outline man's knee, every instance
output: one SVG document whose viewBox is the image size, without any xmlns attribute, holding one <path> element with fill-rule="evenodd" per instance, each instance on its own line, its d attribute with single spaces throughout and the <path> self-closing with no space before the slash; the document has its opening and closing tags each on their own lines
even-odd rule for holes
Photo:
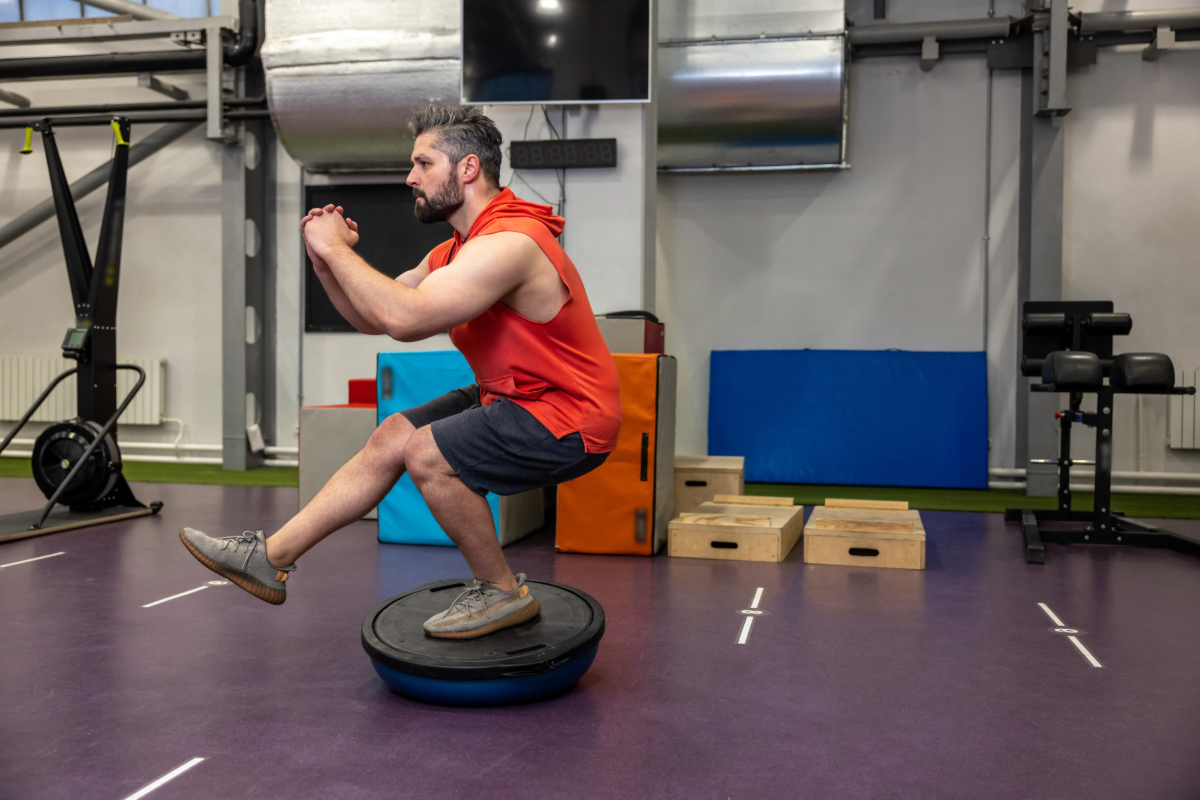
<svg viewBox="0 0 1200 800">
<path fill-rule="evenodd" d="M 400 462 L 400 466 L 404 466 L 404 456 L 407 445 L 415 430 L 411 422 L 399 412 L 389 416 L 377 427 L 370 437 L 364 449 L 379 457 Z"/>
<path fill-rule="evenodd" d="M 404 458 L 408 471 L 415 481 L 420 481 L 431 476 L 445 472 L 446 463 L 440 452 L 432 435 L 430 428 L 426 426 L 413 432 L 408 439 L 404 449 Z"/>
</svg>

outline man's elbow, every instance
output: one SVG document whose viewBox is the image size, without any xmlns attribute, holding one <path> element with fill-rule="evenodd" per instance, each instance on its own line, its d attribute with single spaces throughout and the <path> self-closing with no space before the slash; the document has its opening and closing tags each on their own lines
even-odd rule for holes
<svg viewBox="0 0 1200 800">
<path fill-rule="evenodd" d="M 392 339 L 403 342 L 408 342 L 419 341 L 422 337 L 420 332 L 411 320 L 403 319 L 393 319 L 387 321 L 384 328 L 384 332 Z"/>
</svg>

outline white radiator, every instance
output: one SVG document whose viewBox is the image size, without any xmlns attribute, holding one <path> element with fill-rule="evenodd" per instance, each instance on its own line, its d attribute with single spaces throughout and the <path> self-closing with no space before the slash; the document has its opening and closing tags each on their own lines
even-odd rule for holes
<svg viewBox="0 0 1200 800">
<path fill-rule="evenodd" d="M 0 355 L 0 421 L 18 421 L 57 375 L 75 366 L 77 362 L 58 356 Z M 146 371 L 146 383 L 118 421 L 127 425 L 161 425 L 165 407 L 165 359 L 118 357 L 118 363 L 137 365 Z M 72 375 L 60 383 L 32 417 L 31 421 L 50 422 L 76 417 L 76 376 Z M 118 405 L 138 381 L 138 374 L 131 370 L 119 370 L 117 374 L 117 399 Z"/>
<path fill-rule="evenodd" d="M 1169 395 L 1169 433 L 1168 444 L 1171 449 L 1200 449 L 1200 438 L 1197 434 L 1197 399 L 1196 395 Z M 1198 367 L 1188 367 L 1177 370 L 1177 386 L 1188 387 L 1197 387 Z"/>
</svg>

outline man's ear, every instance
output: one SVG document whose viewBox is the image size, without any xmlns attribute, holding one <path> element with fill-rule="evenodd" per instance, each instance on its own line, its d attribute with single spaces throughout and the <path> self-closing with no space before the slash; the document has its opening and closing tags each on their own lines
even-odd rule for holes
<svg viewBox="0 0 1200 800">
<path fill-rule="evenodd" d="M 460 179 L 465 183 L 471 183 L 482 175 L 479 159 L 476 155 L 472 154 L 463 158 L 459 165 Z"/>
</svg>

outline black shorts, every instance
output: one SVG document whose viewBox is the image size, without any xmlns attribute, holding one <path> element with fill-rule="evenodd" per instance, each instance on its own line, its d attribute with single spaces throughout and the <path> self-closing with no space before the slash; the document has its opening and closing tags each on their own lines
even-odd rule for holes
<svg viewBox="0 0 1200 800">
<path fill-rule="evenodd" d="M 422 405 L 399 412 L 417 429 L 429 426 L 438 449 L 466 486 L 482 496 L 490 492 L 504 496 L 562 483 L 584 475 L 604 463 L 608 453 L 586 453 L 581 435 L 577 431 L 558 440 L 531 412 L 504 397 L 485 407 L 480 406 L 478 386 L 472 385 L 455 390 Z"/>
</svg>

